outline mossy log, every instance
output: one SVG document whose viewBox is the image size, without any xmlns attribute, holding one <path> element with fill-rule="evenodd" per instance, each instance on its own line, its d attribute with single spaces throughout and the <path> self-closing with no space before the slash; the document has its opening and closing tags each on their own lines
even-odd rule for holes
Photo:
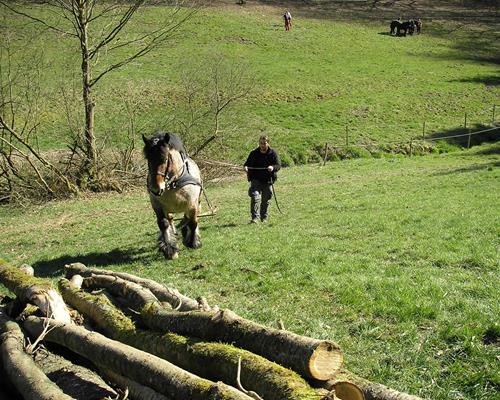
<svg viewBox="0 0 500 400">
<path fill-rule="evenodd" d="M 0 282 L 17 296 L 16 300 L 22 305 L 19 309 L 20 312 L 27 303 L 34 304 L 47 316 L 64 323 L 70 323 L 71 319 L 69 311 L 60 295 L 52 286 L 50 281 L 43 279 L 34 277 L 27 274 L 20 269 L 8 264 L 4 261 L 0 259 Z"/>
<path fill-rule="evenodd" d="M 123 376 L 109 370 L 105 369 L 101 369 L 101 373 L 107 380 L 123 390 L 128 392 L 128 399 L 135 400 L 172 400 L 165 396 L 146 386 L 142 385 Z"/>
<path fill-rule="evenodd" d="M 24 351 L 24 335 L 17 323 L 11 320 L 0 310 L 0 330 L 2 333 L 0 337 L 3 368 L 7 375 L 10 381 L 25 400 L 71 400 L 73 397 L 68 396 L 37 367 L 31 356 Z"/>
<path fill-rule="evenodd" d="M 340 382 L 349 382 L 354 384 L 362 390 L 366 400 L 423 400 L 422 398 L 412 395 L 400 392 L 377 383 L 372 382 L 366 379 L 360 377 L 349 371 L 342 369 L 334 378 L 322 384 L 322 386 L 330 390 L 335 388 Z"/>
<path fill-rule="evenodd" d="M 170 288 L 152 280 L 141 278 L 131 274 L 110 271 L 97 268 L 90 268 L 81 263 L 74 263 L 65 265 L 66 277 L 70 278 L 74 275 L 80 275 L 84 277 L 89 277 L 93 275 L 101 275 L 114 276 L 132 282 L 136 283 L 143 287 L 148 289 L 157 297 L 160 302 L 167 302 L 174 308 L 180 311 L 186 311 L 197 310 L 201 307 L 197 301 L 182 294 L 176 289 Z"/>
<path fill-rule="evenodd" d="M 221 380 L 228 384 L 235 384 L 239 356 L 242 360 L 241 371 L 241 384 L 246 389 L 256 392 L 267 400 L 291 400 L 320 399 L 319 393 L 308 385 L 298 374 L 251 352 L 223 343 L 205 342 L 171 333 L 159 334 L 155 332 L 141 331 L 136 329 L 132 321 L 119 310 L 114 307 L 105 296 L 92 295 L 71 287 L 70 282 L 62 278 L 59 283 L 60 289 L 66 301 L 96 323 L 98 328 L 113 338 L 161 357 L 187 370 L 211 380 Z"/>
<path fill-rule="evenodd" d="M 185 371 L 167 361 L 153 355 L 116 341 L 110 339 L 96 332 L 92 332 L 74 325 L 62 324 L 56 321 L 34 317 L 28 317 L 22 326 L 33 336 L 39 336 L 44 328 L 44 324 L 48 324 L 51 328 L 47 333 L 44 340 L 59 344 L 88 359 L 99 367 L 110 369 L 115 372 L 150 388 L 173 399 L 183 400 L 187 399 L 196 400 L 216 399 L 225 400 L 249 400 L 250 397 L 229 386 L 219 382 L 215 383 Z"/>
<path fill-rule="evenodd" d="M 141 288 L 127 283 L 119 278 L 111 279 L 98 275 L 84 279 L 83 287 L 105 287 L 115 294 L 125 296 L 130 307 L 140 311 L 143 323 L 153 329 L 163 332 L 172 332 L 191 337 L 198 337 L 205 340 L 225 342 L 250 351 L 293 370 L 305 377 L 313 378 L 319 380 L 326 380 L 334 376 L 341 367 L 343 362 L 343 357 L 339 347 L 335 342 L 314 339 L 298 335 L 287 331 L 274 329 L 266 327 L 240 317 L 229 310 L 217 311 L 187 311 L 181 313 L 165 309 L 162 305 L 154 301 L 148 302 L 147 296 L 141 293 Z"/>
<path fill-rule="evenodd" d="M 143 323 L 153 329 L 163 332 L 174 332 L 182 335 L 198 337 L 207 340 L 218 341 L 229 343 L 257 354 L 297 372 L 304 377 L 320 380 L 327 380 L 333 377 L 341 368 L 343 361 L 343 356 L 339 346 L 332 341 L 320 340 L 298 335 L 291 332 L 267 327 L 240 317 L 230 310 L 222 310 L 215 312 L 193 311 L 179 313 L 159 307 L 157 303 L 150 303 L 141 310 L 141 319 Z"/>
</svg>

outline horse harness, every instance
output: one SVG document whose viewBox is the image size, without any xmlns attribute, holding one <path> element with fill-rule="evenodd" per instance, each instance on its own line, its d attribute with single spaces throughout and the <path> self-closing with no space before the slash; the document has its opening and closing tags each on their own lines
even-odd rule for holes
<svg viewBox="0 0 500 400">
<path fill-rule="evenodd" d="M 183 164 L 182 171 L 181 175 L 175 179 L 175 177 L 170 177 L 168 173 L 165 173 L 157 171 L 155 176 L 162 176 L 165 180 L 165 190 L 169 190 L 178 189 L 190 184 L 196 185 L 203 189 L 202 185 L 189 171 L 189 167 L 188 160 L 184 153 L 180 153 L 183 160 Z M 148 189 L 150 193 L 156 196 L 161 196 L 160 192 L 156 193 L 149 189 Z M 149 175 L 148 178 L 149 181 Z"/>
</svg>

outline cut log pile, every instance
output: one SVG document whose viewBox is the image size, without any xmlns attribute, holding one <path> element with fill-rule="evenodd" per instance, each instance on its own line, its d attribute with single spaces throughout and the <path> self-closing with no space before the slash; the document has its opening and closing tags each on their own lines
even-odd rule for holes
<svg viewBox="0 0 500 400">
<path fill-rule="evenodd" d="M 343 354 L 335 342 L 301 336 L 285 330 L 266 327 L 237 315 L 232 311 L 211 306 L 202 297 L 195 300 L 154 281 L 128 274 L 87 267 L 79 263 L 66 265 L 66 278 L 61 279 L 57 291 L 48 281 L 31 276 L 28 269 L 21 270 L 0 260 L 0 282 L 16 295 L 15 300 L 5 299 L 0 309 L 0 361 L 1 387 L 21 399 L 136 399 L 140 400 L 241 399 L 290 400 L 300 399 L 387 400 L 419 400 L 419 398 L 395 391 L 356 376 L 343 368 Z"/>
</svg>

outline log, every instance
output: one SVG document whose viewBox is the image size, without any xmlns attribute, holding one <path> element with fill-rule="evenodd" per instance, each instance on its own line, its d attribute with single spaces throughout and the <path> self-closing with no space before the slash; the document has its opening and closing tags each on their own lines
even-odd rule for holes
<svg viewBox="0 0 500 400">
<path fill-rule="evenodd" d="M 343 364 L 343 357 L 338 345 L 331 341 L 319 340 L 297 335 L 287 331 L 269 328 L 239 317 L 229 310 L 217 311 L 187 311 L 181 313 L 165 309 L 157 302 L 148 300 L 148 295 L 141 293 L 141 286 L 129 285 L 118 277 L 112 279 L 99 276 L 95 276 L 88 278 L 84 278 L 83 287 L 105 287 L 115 294 L 124 296 L 130 302 L 129 306 L 140 311 L 143 323 L 153 329 L 163 332 L 173 332 L 184 336 L 197 337 L 207 340 L 230 343 L 282 365 L 295 371 L 303 376 L 319 380 L 327 380 L 333 377 Z"/>
<path fill-rule="evenodd" d="M 132 321 L 112 305 L 104 295 L 95 296 L 72 287 L 67 279 L 60 279 L 59 286 L 65 300 L 96 323 L 98 328 L 114 339 L 118 340 L 156 355 L 200 376 L 213 380 L 221 380 L 228 384 L 235 384 L 239 356 L 242 360 L 242 386 L 246 389 L 256 392 L 267 400 L 289 400 L 312 399 L 316 400 L 320 398 L 318 392 L 309 386 L 298 374 L 250 352 L 227 344 L 206 342 L 169 333 L 162 335 L 157 333 L 137 330 Z M 114 282 L 113 287 L 117 290 L 116 279 L 112 277 L 104 277 L 104 283 Z M 95 283 L 97 277 L 85 278 L 84 284 L 89 280 Z M 130 282 L 121 281 L 123 285 L 130 286 Z M 128 293 L 126 289 L 118 289 L 122 293 Z M 136 299 L 141 296 L 132 296 Z"/>
<path fill-rule="evenodd" d="M 341 382 L 348 382 L 354 384 L 361 389 L 366 399 L 367 400 L 423 400 L 422 398 L 412 395 L 400 392 L 385 386 L 381 384 L 372 382 L 366 379 L 362 378 L 347 370 L 343 369 L 332 379 L 323 383 L 322 387 L 326 388 L 329 390 L 333 389 Z"/>
<path fill-rule="evenodd" d="M 66 273 L 66 277 L 70 278 L 74 275 L 80 275 L 84 277 L 89 277 L 93 275 L 105 275 L 118 277 L 127 281 L 136 283 L 148 289 L 157 297 L 159 301 L 169 303 L 172 307 L 182 311 L 198 310 L 200 308 L 200 304 L 195 300 L 184 295 L 175 289 L 167 287 L 152 280 L 141 278 L 131 274 L 110 271 L 97 268 L 90 268 L 81 263 L 74 263 L 65 265 Z"/>
<path fill-rule="evenodd" d="M 240 317 L 230 310 L 221 310 L 217 312 L 191 311 L 179 313 L 159 307 L 157 303 L 150 303 L 141 310 L 141 319 L 143 323 L 153 329 L 163 332 L 173 332 L 181 335 L 198 337 L 207 340 L 229 343 L 259 355 L 295 371 L 304 377 L 319 380 L 327 380 L 333 377 L 341 368 L 343 361 L 343 356 L 339 346 L 332 341 L 320 340 L 298 335 L 287 331 L 270 328 L 245 319 Z"/>
<path fill-rule="evenodd" d="M 106 369 L 102 369 L 101 374 L 106 377 L 106 379 L 114 384 L 118 387 L 124 390 L 128 391 L 128 398 L 132 400 L 170 400 L 169 398 L 161 394 L 146 386 L 142 385 L 123 376 L 115 373 L 110 370 Z"/>
<path fill-rule="evenodd" d="M 18 324 L 7 317 L 2 310 L 0 312 L 0 330 L 2 333 L 0 337 L 3 367 L 10 381 L 25 400 L 69 400 L 74 399 L 67 395 L 42 372 L 36 365 L 33 360 L 24 350 L 24 336 Z"/>
<path fill-rule="evenodd" d="M 0 259 L 0 282 L 17 296 L 17 301 L 21 303 L 23 307 L 28 303 L 34 304 L 41 310 L 44 315 L 64 323 L 71 323 L 70 313 L 60 295 L 52 286 L 49 280 L 33 277 L 24 272 L 20 269 L 10 265 Z"/>
<path fill-rule="evenodd" d="M 111 340 L 96 332 L 92 332 L 74 325 L 62 324 L 56 321 L 34 317 L 29 317 L 24 322 L 23 326 L 32 336 L 38 336 L 42 331 L 44 323 L 49 325 L 51 329 L 45 336 L 45 340 L 61 345 L 90 360 L 99 367 L 110 369 L 121 375 L 153 389 L 173 399 L 183 400 L 187 399 L 196 400 L 214 399 L 227 400 L 233 399 L 238 400 L 249 400 L 250 397 L 225 384 L 219 382 L 215 383 L 198 377 L 160 358 L 127 345 Z"/>
<path fill-rule="evenodd" d="M 87 368 L 77 364 L 45 348 L 35 352 L 34 356 L 34 360 L 36 364 L 49 379 L 53 382 L 66 394 L 78 400 L 93 400 L 112 399 L 117 398 L 117 392 L 113 389 L 95 372 Z"/>
</svg>

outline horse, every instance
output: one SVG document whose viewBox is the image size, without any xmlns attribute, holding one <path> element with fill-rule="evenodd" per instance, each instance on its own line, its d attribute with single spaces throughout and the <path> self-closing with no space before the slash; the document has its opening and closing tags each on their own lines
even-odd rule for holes
<svg viewBox="0 0 500 400">
<path fill-rule="evenodd" d="M 399 32 L 400 27 L 401 23 L 400 20 L 392 20 L 390 26 L 390 33 L 391 35 L 395 35 L 397 30 L 398 34 Z"/>
<path fill-rule="evenodd" d="M 183 212 L 181 227 L 183 242 L 186 247 L 196 249 L 201 247 L 201 240 L 198 225 L 198 219 L 201 209 L 201 204 L 202 183 L 200 171 L 196 163 L 188 156 L 181 139 L 177 135 L 160 131 L 156 133 L 149 139 L 142 135 L 144 143 L 143 152 L 148 164 L 147 188 L 149 193 L 150 202 L 155 213 L 159 230 L 158 243 L 159 249 L 167 260 L 178 258 L 177 233 L 174 223 L 174 214 Z"/>
<path fill-rule="evenodd" d="M 393 20 L 390 25 L 390 34 L 395 34 L 398 36 L 402 34 L 402 36 L 406 36 L 408 34 L 413 35 L 415 28 L 415 24 L 413 20 L 405 21 L 406 22 L 401 22 L 398 20 Z"/>
</svg>

